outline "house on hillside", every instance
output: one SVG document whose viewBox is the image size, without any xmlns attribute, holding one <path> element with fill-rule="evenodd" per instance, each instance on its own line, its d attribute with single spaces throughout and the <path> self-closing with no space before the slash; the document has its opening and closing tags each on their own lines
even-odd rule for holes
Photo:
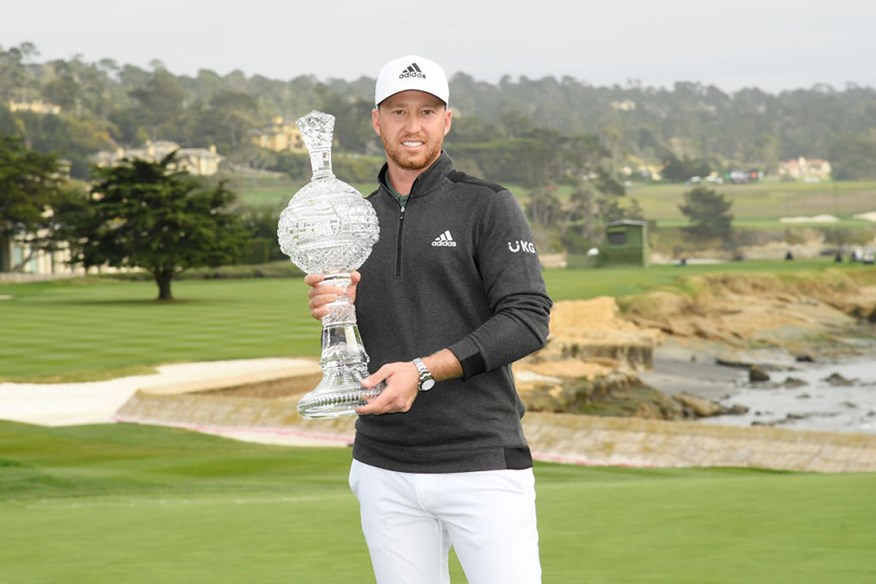
<svg viewBox="0 0 876 584">
<path fill-rule="evenodd" d="M 801 157 L 795 160 L 791 160 L 780 162 L 778 166 L 778 171 L 779 177 L 783 179 L 794 180 L 812 181 L 827 180 L 831 179 L 831 165 L 829 161 L 818 159 L 808 159 Z"/>
<path fill-rule="evenodd" d="M 178 143 L 167 141 L 147 141 L 142 148 L 129 149 L 119 148 L 113 152 L 103 151 L 94 156 L 94 161 L 98 167 L 109 167 L 117 165 L 122 159 L 140 159 L 155 162 L 159 161 L 175 150 L 177 151 L 177 159 L 181 170 L 185 170 L 194 175 L 203 176 L 210 176 L 216 174 L 224 157 L 218 154 L 216 148 L 212 145 L 208 148 L 181 148 Z"/>
<path fill-rule="evenodd" d="M 609 104 L 611 108 L 616 110 L 623 111 L 627 112 L 635 110 L 637 106 L 635 102 L 631 100 L 627 99 L 622 99 L 624 100 L 613 101 Z"/>
<path fill-rule="evenodd" d="M 662 180 L 662 169 L 659 165 L 642 163 L 638 165 L 635 169 L 628 165 L 623 166 L 621 170 L 623 174 L 626 178 L 634 178 L 638 180 L 657 181 Z"/>
<path fill-rule="evenodd" d="M 289 151 L 296 152 L 305 152 L 306 148 L 303 142 L 300 131 L 295 122 L 287 120 L 281 117 L 275 117 L 271 125 L 260 130 L 254 130 L 250 132 L 251 137 L 251 141 L 254 145 L 277 152 Z"/>
<path fill-rule="evenodd" d="M 58 115 L 62 112 L 60 106 L 39 100 L 29 101 L 19 101 L 13 100 L 8 102 L 9 110 L 12 112 L 28 112 L 40 114 L 49 114 Z"/>
</svg>

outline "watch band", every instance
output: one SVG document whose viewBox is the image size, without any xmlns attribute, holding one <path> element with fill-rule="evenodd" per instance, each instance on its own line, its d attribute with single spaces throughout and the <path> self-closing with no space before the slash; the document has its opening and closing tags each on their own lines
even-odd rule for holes
<svg viewBox="0 0 876 584">
<path fill-rule="evenodd" d="M 418 357 L 412 360 L 417 369 L 419 374 L 418 389 L 420 391 L 427 391 L 433 388 L 436 382 L 421 358 Z"/>
</svg>

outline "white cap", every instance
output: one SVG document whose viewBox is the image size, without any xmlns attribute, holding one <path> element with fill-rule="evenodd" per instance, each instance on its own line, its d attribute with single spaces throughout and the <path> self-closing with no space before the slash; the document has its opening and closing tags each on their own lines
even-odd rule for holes
<svg viewBox="0 0 876 584">
<path fill-rule="evenodd" d="M 445 104 L 449 104 L 449 86 L 444 70 L 434 61 L 415 55 L 410 55 L 391 60 L 380 69 L 375 88 L 375 104 L 378 105 L 387 98 L 397 93 L 408 90 L 417 90 L 431 94 L 442 100 Z"/>
</svg>

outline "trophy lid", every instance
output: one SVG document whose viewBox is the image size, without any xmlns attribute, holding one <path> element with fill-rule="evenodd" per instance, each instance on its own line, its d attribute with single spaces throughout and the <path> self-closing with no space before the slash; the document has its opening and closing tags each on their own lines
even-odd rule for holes
<svg viewBox="0 0 876 584">
<path fill-rule="evenodd" d="M 313 152 L 319 150 L 331 149 L 332 144 L 335 119 L 333 115 L 313 110 L 308 114 L 298 119 L 296 123 L 301 133 L 302 139 L 309 152 Z"/>
</svg>

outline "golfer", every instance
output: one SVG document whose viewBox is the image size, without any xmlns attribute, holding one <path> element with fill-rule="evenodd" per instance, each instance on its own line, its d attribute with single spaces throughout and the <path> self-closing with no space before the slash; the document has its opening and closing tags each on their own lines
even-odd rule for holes
<svg viewBox="0 0 876 584">
<path fill-rule="evenodd" d="M 388 62 L 378 73 L 371 124 L 384 146 L 386 161 L 378 175 L 379 188 L 367 198 L 379 218 L 380 238 L 359 272 L 354 272 L 349 295 L 355 306 L 360 333 L 371 358 L 367 387 L 386 382 L 384 392 L 359 409 L 349 485 L 360 502 L 362 527 L 378 584 L 448 584 L 448 552 L 453 547 L 470 584 L 534 584 L 541 581 L 532 458 L 520 423 L 525 410 L 516 390 L 510 364 L 543 346 L 547 338 L 551 301 L 546 292 L 532 234 L 519 204 L 506 188 L 460 172 L 442 146 L 452 124 L 448 81 L 440 65 L 428 59 L 411 54 Z M 321 318 L 340 290 L 319 286 L 323 276 L 310 275 L 310 308 L 314 317 Z"/>
</svg>

